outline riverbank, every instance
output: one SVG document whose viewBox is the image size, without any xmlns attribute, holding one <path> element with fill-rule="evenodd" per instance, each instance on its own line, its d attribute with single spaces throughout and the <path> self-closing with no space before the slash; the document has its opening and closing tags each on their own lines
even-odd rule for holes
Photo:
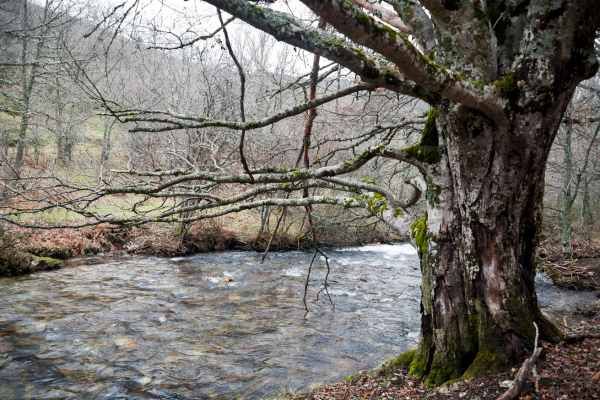
<svg viewBox="0 0 600 400">
<path fill-rule="evenodd" d="M 38 272 L 51 270 L 60 268 L 64 266 L 63 261 L 49 257 L 35 255 L 19 249 L 16 241 L 12 235 L 7 235 L 4 231 L 0 231 L 0 277 L 18 276 Z"/>
<path fill-rule="evenodd" d="M 567 324 L 565 328 L 568 339 L 558 344 L 542 343 L 543 351 L 536 365 L 537 377 L 529 377 L 518 399 L 525 400 L 549 400 L 566 399 L 589 400 L 600 399 L 600 300 L 585 309 L 569 315 L 563 315 L 563 323 Z M 468 381 L 459 381 L 436 388 L 427 388 L 420 381 L 409 376 L 405 367 L 387 368 L 357 374 L 337 383 L 320 387 L 308 394 L 283 396 L 287 400 L 318 400 L 379 399 L 414 400 L 418 399 L 439 400 L 459 399 L 478 400 L 497 400 L 510 386 L 519 366 L 517 365 L 510 371 L 481 377 Z"/>
<path fill-rule="evenodd" d="M 268 248 L 273 251 L 300 250 L 312 247 L 312 242 L 306 234 L 285 232 L 275 234 L 264 232 L 258 235 L 252 235 L 242 231 L 209 224 L 207 225 L 193 225 L 183 233 L 169 226 L 150 226 L 127 228 L 100 225 L 92 228 L 39 230 L 19 229 L 12 230 L 10 234 L 14 236 L 17 248 L 25 252 L 40 256 L 65 259 L 103 254 L 125 253 L 132 255 L 170 257 L 176 257 L 215 251 L 236 250 L 245 250 L 264 251 Z M 357 235 L 350 237 L 342 237 L 322 232 L 319 236 L 319 244 L 326 247 L 358 246 L 372 243 L 391 242 L 400 238 L 375 231 L 371 234 Z"/>
<path fill-rule="evenodd" d="M 560 243 L 554 242 L 546 242 L 541 245 L 538 252 L 540 259 L 540 270 L 547 274 L 557 286 L 570 289 L 581 290 L 600 290 L 600 240 L 593 240 L 591 241 L 574 242 L 573 247 L 574 252 L 571 258 L 563 256 Z"/>
<path fill-rule="evenodd" d="M 267 248 L 271 251 L 285 251 L 307 249 L 313 246 L 309 232 L 299 226 L 290 225 L 276 232 L 266 231 L 260 232 L 255 222 L 246 219 L 221 221 L 217 223 L 211 221 L 191 225 L 182 230 L 177 226 L 165 224 L 151 224 L 139 227 L 128 227 L 101 225 L 78 229 L 30 229 L 13 227 L 2 233 L 2 240 L 7 242 L 6 246 L 1 246 L 0 255 L 11 262 L 0 263 L 0 276 L 12 276 L 41 271 L 62 266 L 62 261 L 74 258 L 102 255 L 106 256 L 121 255 L 153 256 L 162 257 L 179 257 L 216 251 L 239 250 L 264 252 Z M 353 231 L 336 230 L 331 226 L 319 226 L 317 232 L 320 246 L 330 247 L 358 246 L 367 244 L 397 241 L 402 238 L 378 227 Z"/>
<path fill-rule="evenodd" d="M 3 235 L 9 238 L 8 253 L 5 257 L 8 261 L 1 263 L 0 276 L 13 276 L 62 267 L 62 261 L 73 258 L 100 255 L 118 255 L 123 254 L 144 256 L 175 257 L 218 251 L 235 250 L 258 251 L 285 251 L 311 248 L 312 244 L 304 233 L 297 229 L 286 229 L 275 234 L 268 232 L 257 234 L 256 224 L 237 221 L 227 221 L 227 223 L 208 223 L 191 225 L 183 232 L 171 225 L 150 225 L 129 228 L 105 225 L 79 229 L 36 229 L 12 228 Z M 579 290 L 600 290 L 600 240 L 574 244 L 574 259 L 564 259 L 559 244 L 546 242 L 540 246 L 540 270 L 550 277 L 557 286 Z M 351 234 L 343 234 L 338 231 L 321 227 L 318 232 L 320 245 L 327 247 L 357 246 L 373 243 L 384 243 L 406 238 L 400 238 L 380 229 L 365 230 Z"/>
</svg>

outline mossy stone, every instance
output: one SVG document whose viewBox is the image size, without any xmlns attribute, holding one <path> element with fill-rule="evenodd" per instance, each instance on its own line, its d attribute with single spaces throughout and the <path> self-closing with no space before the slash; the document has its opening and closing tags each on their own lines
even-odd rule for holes
<svg viewBox="0 0 600 400">
<path fill-rule="evenodd" d="M 64 267 L 64 262 L 61 260 L 55 258 L 47 257 L 32 256 L 31 264 L 34 269 L 39 271 L 44 270 L 49 270 L 56 269 Z M 34 272 L 36 271 L 31 271 Z"/>
</svg>

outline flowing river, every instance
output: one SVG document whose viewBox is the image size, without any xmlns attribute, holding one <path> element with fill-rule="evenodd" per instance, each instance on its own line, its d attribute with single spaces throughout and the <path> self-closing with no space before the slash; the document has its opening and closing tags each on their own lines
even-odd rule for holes
<svg viewBox="0 0 600 400">
<path fill-rule="evenodd" d="M 304 252 L 271 253 L 263 265 L 258 254 L 249 252 L 226 252 L 171 259 L 147 258 L 96 258 L 80 260 L 61 270 L 24 277 L 0 279 L 0 399 L 260 399 L 288 391 L 306 390 L 313 384 L 333 381 L 357 371 L 375 367 L 383 361 L 417 343 L 419 326 L 419 289 L 420 275 L 417 256 L 410 245 L 377 245 L 327 251 L 330 258 L 329 292 L 335 308 L 322 288 L 326 270 L 322 257 L 315 262 L 307 300 L 311 312 L 305 313 L 302 297 L 306 272 L 313 254 Z M 537 278 L 541 306 L 556 310 L 568 310 L 593 300 L 594 293 L 559 290 L 542 277 Z"/>
</svg>

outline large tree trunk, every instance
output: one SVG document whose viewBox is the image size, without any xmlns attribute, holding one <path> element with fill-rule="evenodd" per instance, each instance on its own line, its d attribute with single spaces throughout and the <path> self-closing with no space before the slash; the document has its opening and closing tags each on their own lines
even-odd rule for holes
<svg viewBox="0 0 600 400">
<path fill-rule="evenodd" d="M 536 322 L 545 338 L 554 339 L 559 337 L 559 331 L 543 317 L 538 307 L 534 284 L 535 270 L 535 251 L 541 219 L 544 176 L 547 156 L 563 112 L 571 96 L 571 91 L 560 95 L 556 102 L 541 109 L 508 113 L 509 127 L 499 128 L 490 120 L 463 107 L 446 106 L 440 110 L 436 125 L 441 146 L 441 161 L 428 178 L 428 213 L 411 226 L 421 256 L 422 280 L 422 341 L 410 367 L 411 374 L 426 377 L 428 384 L 435 385 L 460 376 L 471 376 L 505 367 L 517 360 L 532 348 Z"/>
</svg>

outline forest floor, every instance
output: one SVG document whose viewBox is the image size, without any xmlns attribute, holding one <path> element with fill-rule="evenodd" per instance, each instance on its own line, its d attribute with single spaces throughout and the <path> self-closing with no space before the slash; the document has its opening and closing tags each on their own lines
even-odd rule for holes
<svg viewBox="0 0 600 400">
<path fill-rule="evenodd" d="M 520 395 L 520 400 L 600 400 L 600 300 L 583 311 L 563 317 L 570 322 L 566 333 L 572 338 L 560 344 L 542 343 L 543 352 L 536 366 L 538 377 L 529 379 Z M 406 369 L 398 370 L 381 375 L 378 371 L 362 372 L 341 382 L 320 387 L 309 394 L 287 396 L 291 400 L 392 400 L 411 400 L 415 399 L 448 400 L 460 399 L 469 400 L 495 400 L 508 389 L 519 366 L 515 366 L 511 371 L 481 377 L 468 381 L 460 381 L 436 388 L 427 388 L 419 381 L 409 376 Z"/>
</svg>

